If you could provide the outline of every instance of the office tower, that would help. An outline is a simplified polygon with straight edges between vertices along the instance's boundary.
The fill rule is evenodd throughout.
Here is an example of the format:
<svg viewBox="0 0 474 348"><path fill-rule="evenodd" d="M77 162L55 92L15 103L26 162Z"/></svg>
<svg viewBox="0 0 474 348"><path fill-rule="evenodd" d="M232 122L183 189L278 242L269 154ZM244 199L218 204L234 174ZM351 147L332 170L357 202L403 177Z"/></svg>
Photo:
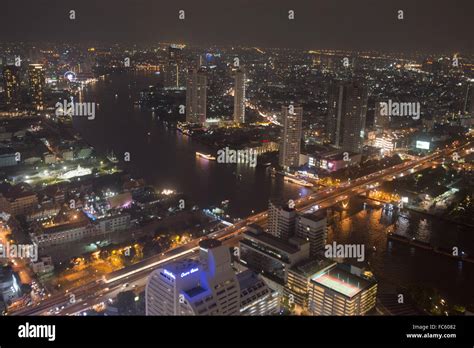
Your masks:
<svg viewBox="0 0 474 348"><path fill-rule="evenodd" d="M29 88L29 94L32 100L32 105L35 110L42 110L44 107L44 96L43 96L45 84L45 79L43 66L39 64L30 64L28 68Z"/></svg>
<svg viewBox="0 0 474 348"><path fill-rule="evenodd" d="M278 292L269 288L263 279L256 273L250 270L247 270L236 275L240 286L240 314L247 316L260 316L277 314L279 310L279 299Z"/></svg>
<svg viewBox="0 0 474 348"><path fill-rule="evenodd" d="M268 284L274 283L278 284L273 288L286 284L288 270L293 266L309 257L310 250L310 246L308 241L298 238L291 238L287 241L283 240L250 225L247 229L239 243L239 260L245 267L258 273L264 277Z"/></svg>
<svg viewBox="0 0 474 348"><path fill-rule="evenodd" d="M377 131L378 134L382 133L385 129L389 128L390 122L390 117L387 113L387 115L382 115L382 105L380 102L376 102L375 104L374 119L374 126Z"/></svg>
<svg viewBox="0 0 474 348"><path fill-rule="evenodd" d="M323 253L327 238L327 215L326 210L320 210L312 213L301 215L297 217L296 228L296 236L303 239L308 240L310 244L310 255L313 256Z"/></svg>
<svg viewBox="0 0 474 348"><path fill-rule="evenodd" d="M474 117L474 82L469 82L466 87L466 91L464 100L463 111L464 113Z"/></svg>
<svg viewBox="0 0 474 348"><path fill-rule="evenodd" d="M217 240L209 239L199 242L200 253L199 260L190 260L176 261L159 268L150 275L146 288L146 315L240 315L240 287L236 276L231 266L231 259L229 249Z"/></svg>
<svg viewBox="0 0 474 348"><path fill-rule="evenodd" d="M183 58L182 47L178 45L170 45L168 48L168 54L166 63L164 71L165 75L165 87L172 88L176 88L184 86L183 71L183 64L184 66Z"/></svg>
<svg viewBox="0 0 474 348"><path fill-rule="evenodd" d="M362 153L367 107L367 98L368 100L367 88L358 82L350 82L348 83L336 83L331 86L329 90L328 101L328 108L327 131L330 142L335 146L345 151Z"/></svg>
<svg viewBox="0 0 474 348"><path fill-rule="evenodd" d="M308 309L311 314L316 315L347 316L364 315L375 307L377 290L377 281L371 276L366 276L361 269L356 267L345 264L337 264L311 277L308 289Z"/></svg>
<svg viewBox="0 0 474 348"><path fill-rule="evenodd" d="M6 106L9 108L18 107L20 100L20 79L19 68L12 65L8 65L3 68L3 77L6 100Z"/></svg>
<svg viewBox="0 0 474 348"><path fill-rule="evenodd" d="M282 129L279 153L279 165L285 168L298 167L299 165L300 150L302 133L302 122L303 108L291 105L288 107L282 107Z"/></svg>
<svg viewBox="0 0 474 348"><path fill-rule="evenodd" d="M186 121L192 123L198 123L203 124L206 120L206 102L207 94L206 90L207 86L207 77L204 71L195 69L192 69L188 71L187 81L186 100Z"/></svg>
<svg viewBox="0 0 474 348"><path fill-rule="evenodd" d="M245 71L242 69L238 69L235 73L234 77L235 81L234 88L234 122L239 123L245 123Z"/></svg>
<svg viewBox="0 0 474 348"><path fill-rule="evenodd" d="M287 240L295 233L296 212L294 208L291 208L286 205L278 204L280 203L273 201L269 201L268 220L268 232L272 235L283 240Z"/></svg>

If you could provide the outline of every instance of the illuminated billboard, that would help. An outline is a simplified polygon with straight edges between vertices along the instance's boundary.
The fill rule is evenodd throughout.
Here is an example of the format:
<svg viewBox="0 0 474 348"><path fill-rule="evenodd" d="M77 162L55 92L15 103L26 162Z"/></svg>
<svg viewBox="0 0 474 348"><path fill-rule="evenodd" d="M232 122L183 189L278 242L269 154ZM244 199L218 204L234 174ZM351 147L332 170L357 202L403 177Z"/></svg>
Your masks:
<svg viewBox="0 0 474 348"><path fill-rule="evenodd" d="M430 146L430 142L424 141L416 141L416 148L425 150L429 150Z"/></svg>

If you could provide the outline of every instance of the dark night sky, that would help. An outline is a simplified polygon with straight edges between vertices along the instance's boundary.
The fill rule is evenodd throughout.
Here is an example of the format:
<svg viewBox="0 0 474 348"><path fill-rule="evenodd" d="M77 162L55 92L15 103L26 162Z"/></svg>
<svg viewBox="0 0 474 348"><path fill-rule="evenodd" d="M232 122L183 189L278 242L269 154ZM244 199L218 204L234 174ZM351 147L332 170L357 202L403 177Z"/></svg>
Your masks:
<svg viewBox="0 0 474 348"><path fill-rule="evenodd" d="M474 0L468 0L166 0L0 0L0 40L57 40L74 42L95 40L121 42L166 42L173 41L191 44L219 45L236 44L283 47L358 49L374 49L409 52L415 50L473 52ZM177 14L179 9L186 10L186 21L179 21ZM287 15L289 9L295 9L296 19L289 22ZM397 20L397 9L405 9L405 20ZM69 9L76 10L77 17L75 21L69 20Z"/></svg>

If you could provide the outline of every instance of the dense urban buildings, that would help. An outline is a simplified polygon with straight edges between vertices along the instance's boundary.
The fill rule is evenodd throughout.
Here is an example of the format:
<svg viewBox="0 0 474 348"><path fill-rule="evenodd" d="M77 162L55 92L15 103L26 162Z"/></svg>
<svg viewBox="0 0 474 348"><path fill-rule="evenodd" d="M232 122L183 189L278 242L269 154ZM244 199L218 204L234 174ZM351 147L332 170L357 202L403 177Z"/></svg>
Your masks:
<svg viewBox="0 0 474 348"><path fill-rule="evenodd" d="M354 0L322 11L305 11L302 2L295 11L274 4L271 11L259 2L238 2L226 16L218 15L218 8L201 4L170 9L166 2L132 7L118 0L107 9L113 13L122 8L133 21L114 16L123 27L116 29L105 14L100 15L101 29L91 25L90 11L77 11L77 19L52 18L48 11L35 14L44 24L36 27L15 13L0 20L0 26L18 28L14 33L0 32L0 92L0 311L7 316L291 316L299 323L297 316L368 316L367 320L391 315L468 316L473 313L474 197L474 117L473 106L474 56L458 37L468 39L465 21L433 20L440 28L455 23L450 35L425 35L426 22L409 6L404 20L383 4L368 18ZM433 49L444 37L452 37L453 47ZM55 38L44 33L56 22L62 25ZM361 35L379 22L384 24L376 35ZM315 35L310 29L331 28L329 35ZM412 48L401 42L416 30ZM286 333L278 331L260 336L262 340ZM373 45L377 35L384 38L382 45ZM291 338L309 335L303 329ZM144 7L147 16L134 18ZM311 22L304 13L316 13ZM425 40L434 45L422 50ZM346 21L337 20L347 10ZM157 319L172 322L183 318ZM361 319L350 318L350 326ZM125 24L136 23L132 31Z"/></svg>

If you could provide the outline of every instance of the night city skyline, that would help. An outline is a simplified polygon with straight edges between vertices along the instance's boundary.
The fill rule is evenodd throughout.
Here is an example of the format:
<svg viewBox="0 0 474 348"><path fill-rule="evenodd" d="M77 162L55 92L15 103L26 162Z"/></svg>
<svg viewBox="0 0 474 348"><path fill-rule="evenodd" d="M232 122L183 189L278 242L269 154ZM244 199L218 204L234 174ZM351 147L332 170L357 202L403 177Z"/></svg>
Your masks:
<svg viewBox="0 0 474 348"><path fill-rule="evenodd" d="M322 343L423 343L464 344L473 338L467 323L474 315L474 49L472 37L473 1L344 0L204 1L114 1L4 0L0 7L0 301L0 346L33 342L86 343L89 336L101 345L130 342L148 336L134 329L152 324L159 330L160 342L194 343L200 333L231 332L235 341L247 345L249 332L261 324L242 325L236 317L250 316L274 326L272 332L262 333L255 343L302 342L299 337L318 335ZM329 332L335 329L345 333L334 339ZM192 321L202 316L203 331ZM202 343L218 343L216 337Z"/></svg>
<svg viewBox="0 0 474 348"><path fill-rule="evenodd" d="M473 52L470 15L474 10L473 2L462 0L446 6L442 0L431 1L427 0L416 1L400 0L383 1L365 0L358 1L340 0L309 1L301 0L289 2L282 0L272 1L270 6L265 0L260 2L241 0L231 3L214 0L209 0L199 3L192 1L177 1L166 3L151 0L131 1L120 1L104 0L97 2L89 0L83 2L50 0L32 2L27 0L5 0L3 4L4 13L8 13L0 24L0 37L4 40L82 42L92 41L134 43L176 42L191 45L255 45L265 47L319 49L371 50L436 53L451 51ZM76 20L72 23L67 15L72 8L77 14ZM295 21L286 21L289 9L295 11ZM185 21L178 20L178 10L186 10ZM398 20L397 10L404 10L404 20Z"/></svg>

